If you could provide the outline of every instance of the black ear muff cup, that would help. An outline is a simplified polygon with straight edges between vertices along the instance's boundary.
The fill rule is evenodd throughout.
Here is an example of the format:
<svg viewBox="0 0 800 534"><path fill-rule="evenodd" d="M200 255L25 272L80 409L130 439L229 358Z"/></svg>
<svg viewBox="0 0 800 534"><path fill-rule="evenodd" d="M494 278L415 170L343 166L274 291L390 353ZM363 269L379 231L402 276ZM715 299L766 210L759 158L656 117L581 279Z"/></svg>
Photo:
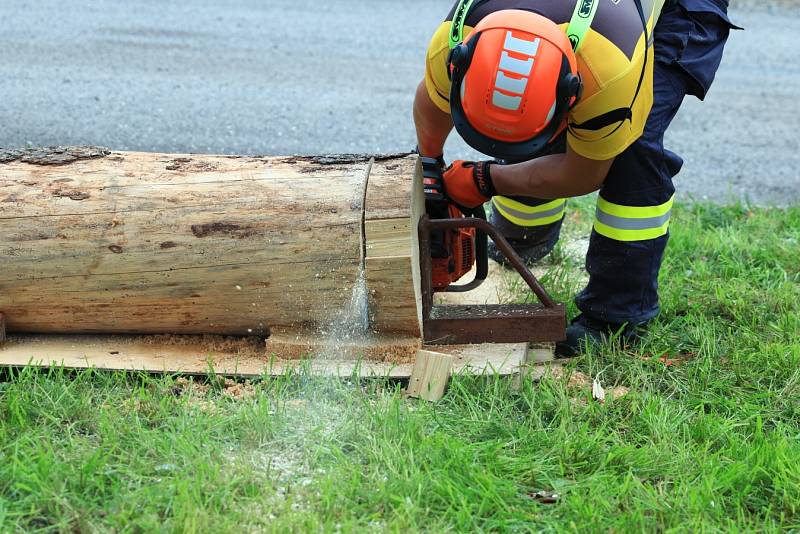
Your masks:
<svg viewBox="0 0 800 534"><path fill-rule="evenodd" d="M463 43L461 43L451 50L451 55L450 62L454 67L460 70L465 70L468 65L469 53L467 45Z"/></svg>
<svg viewBox="0 0 800 534"><path fill-rule="evenodd" d="M462 42L450 50L447 59L447 70L448 76L453 80L454 74L456 78L463 77L470 64L479 35L468 44Z"/></svg>
<svg viewBox="0 0 800 534"><path fill-rule="evenodd" d="M570 73L568 73L562 77L559 83L560 84L559 91L562 94L571 98L580 99L583 91L583 85L580 76Z"/></svg>

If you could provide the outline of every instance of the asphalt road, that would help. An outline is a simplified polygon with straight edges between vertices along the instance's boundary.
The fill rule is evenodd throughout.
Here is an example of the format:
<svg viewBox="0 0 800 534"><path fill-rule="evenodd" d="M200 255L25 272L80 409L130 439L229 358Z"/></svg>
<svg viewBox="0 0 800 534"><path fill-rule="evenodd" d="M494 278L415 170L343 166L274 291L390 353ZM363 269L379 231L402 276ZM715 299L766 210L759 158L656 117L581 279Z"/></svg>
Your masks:
<svg viewBox="0 0 800 534"><path fill-rule="evenodd" d="M323 3L317 0L184 0L2 0L0 12L0 146L99 144L115 149L178 152L275 154L403 151L415 145L410 113L413 91L423 72L423 58L428 39L450 5L449 0L329 0ZM748 29L733 35L716 82L704 104L689 97L668 135L667 144L687 162L676 184L683 195L724 202L738 198L778 205L800 202L800 155L796 132L800 123L800 66L793 44L800 33L800 8L789 3L785 7L731 8L732 19ZM455 138L446 153L450 159L473 154Z"/></svg>

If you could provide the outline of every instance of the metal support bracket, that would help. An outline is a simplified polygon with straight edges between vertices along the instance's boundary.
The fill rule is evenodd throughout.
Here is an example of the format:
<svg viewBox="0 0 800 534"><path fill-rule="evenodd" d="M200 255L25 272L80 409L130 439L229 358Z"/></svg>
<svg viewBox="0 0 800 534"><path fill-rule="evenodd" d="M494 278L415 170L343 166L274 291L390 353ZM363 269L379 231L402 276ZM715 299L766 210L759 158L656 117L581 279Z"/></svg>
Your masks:
<svg viewBox="0 0 800 534"><path fill-rule="evenodd" d="M536 341L559 341L565 339L566 313L564 305L555 302L502 235L489 223L483 219L472 217L441 219L432 219L426 214L421 217L418 227L421 275L423 330L424 343L433 344L512 343ZM541 304L475 305L433 305L431 245L431 232L458 228L473 228L490 236L496 245L538 298Z"/></svg>

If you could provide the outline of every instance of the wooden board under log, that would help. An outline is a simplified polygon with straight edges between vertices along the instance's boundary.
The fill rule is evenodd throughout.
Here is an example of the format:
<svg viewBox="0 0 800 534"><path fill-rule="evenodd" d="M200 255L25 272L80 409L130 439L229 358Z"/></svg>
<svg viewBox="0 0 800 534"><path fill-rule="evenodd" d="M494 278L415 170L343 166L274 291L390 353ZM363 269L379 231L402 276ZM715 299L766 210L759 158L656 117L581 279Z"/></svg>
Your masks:
<svg viewBox="0 0 800 534"><path fill-rule="evenodd" d="M66 149L59 151L0 152L0 307L10 332L57 333L146 333L266 335L273 329L311 329L327 322L348 302L361 265L365 261L373 328L381 332L420 336L415 236L416 220L422 205L417 157L403 156L376 159L358 156L308 157L248 157L133 153Z"/></svg>
<svg viewBox="0 0 800 534"><path fill-rule="evenodd" d="M74 336L17 334L10 336L6 345L0 348L0 368L29 366L38 367L91 368L114 370L200 374L207 374L212 371L217 374L250 377L285 374L307 368L313 374L346 377L350 376L407 378L412 374L413 362L372 361L365 358L353 359L316 359L310 360L282 359L279 355L265 354L259 345L250 345L248 340L210 339L206 336ZM525 343L449 346L439 346L434 349L454 356L452 373L464 373L509 375L519 372L528 357ZM540 374L545 371L531 370Z"/></svg>

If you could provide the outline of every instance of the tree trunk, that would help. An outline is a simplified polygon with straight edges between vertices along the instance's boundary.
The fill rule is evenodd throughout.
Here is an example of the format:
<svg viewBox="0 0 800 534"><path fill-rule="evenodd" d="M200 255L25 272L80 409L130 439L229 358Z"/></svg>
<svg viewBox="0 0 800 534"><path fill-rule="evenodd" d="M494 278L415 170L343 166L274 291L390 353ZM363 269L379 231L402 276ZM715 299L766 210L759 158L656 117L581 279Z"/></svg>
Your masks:
<svg viewBox="0 0 800 534"><path fill-rule="evenodd" d="M423 204L416 156L376 158L345 156L281 158L127 153L82 148L0 152L0 312L5 313L8 331L51 333L181 333L267 335L273 330L316 329L331 322L348 304L361 267L365 264L372 328L379 332L419 335L419 276L416 255L416 221Z"/></svg>

